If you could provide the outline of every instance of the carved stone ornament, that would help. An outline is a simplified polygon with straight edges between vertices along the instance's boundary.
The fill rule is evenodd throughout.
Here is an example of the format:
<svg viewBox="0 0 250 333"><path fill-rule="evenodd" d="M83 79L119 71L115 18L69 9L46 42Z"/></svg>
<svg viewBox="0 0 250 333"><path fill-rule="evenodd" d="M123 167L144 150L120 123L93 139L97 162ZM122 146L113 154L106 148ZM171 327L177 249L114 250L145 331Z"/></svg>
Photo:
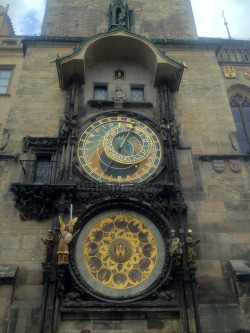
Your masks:
<svg viewBox="0 0 250 333"><path fill-rule="evenodd" d="M235 136L231 134L229 134L230 141L233 149L235 152L239 152L239 149L237 140Z"/></svg>
<svg viewBox="0 0 250 333"><path fill-rule="evenodd" d="M214 170L218 172L223 172L225 168L224 160L213 160L212 162Z"/></svg>
<svg viewBox="0 0 250 333"><path fill-rule="evenodd" d="M10 136L7 129L5 129L3 130L3 134L0 138L0 150L4 150L7 146L9 141L9 136Z"/></svg>
<svg viewBox="0 0 250 333"><path fill-rule="evenodd" d="M59 144L59 140L58 138L42 137L31 137L27 135L27 136L23 138L23 143L22 148L24 152L27 152L29 148L30 149L54 149L56 150L58 148Z"/></svg>
<svg viewBox="0 0 250 333"><path fill-rule="evenodd" d="M112 96L112 98L114 101L115 102L125 102L127 99L127 94L125 90L118 86L117 86Z"/></svg>
<svg viewBox="0 0 250 333"><path fill-rule="evenodd" d="M241 169L241 161L239 160L229 160L229 165L232 171L237 172L239 172Z"/></svg>

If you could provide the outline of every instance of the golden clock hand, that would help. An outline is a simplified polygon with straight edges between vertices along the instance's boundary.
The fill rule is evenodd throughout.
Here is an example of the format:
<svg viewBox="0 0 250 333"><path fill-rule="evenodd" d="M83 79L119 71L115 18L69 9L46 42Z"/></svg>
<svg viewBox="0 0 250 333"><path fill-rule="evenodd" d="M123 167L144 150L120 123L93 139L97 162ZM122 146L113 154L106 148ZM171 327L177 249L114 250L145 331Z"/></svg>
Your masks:
<svg viewBox="0 0 250 333"><path fill-rule="evenodd" d="M106 174L109 168L113 162L113 160L111 160L104 170L104 171Z"/></svg>
<svg viewBox="0 0 250 333"><path fill-rule="evenodd" d="M136 125L134 124L133 123L132 127L126 136L121 145L118 149L119 153L120 152L128 137L134 129Z"/></svg>

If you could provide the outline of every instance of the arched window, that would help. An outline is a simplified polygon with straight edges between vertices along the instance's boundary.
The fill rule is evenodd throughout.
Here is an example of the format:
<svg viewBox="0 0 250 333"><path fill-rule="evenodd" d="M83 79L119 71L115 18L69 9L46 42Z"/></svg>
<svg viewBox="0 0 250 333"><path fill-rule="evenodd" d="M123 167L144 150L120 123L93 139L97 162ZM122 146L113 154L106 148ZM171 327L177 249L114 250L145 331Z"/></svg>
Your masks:
<svg viewBox="0 0 250 333"><path fill-rule="evenodd" d="M118 7L116 10L116 24L119 24L121 19L121 8Z"/></svg>
<svg viewBox="0 0 250 333"><path fill-rule="evenodd" d="M244 96L238 93L237 93L232 96L230 100L230 104L235 123L237 131L236 135L240 150L243 153L250 153L250 103L248 99Z"/></svg>

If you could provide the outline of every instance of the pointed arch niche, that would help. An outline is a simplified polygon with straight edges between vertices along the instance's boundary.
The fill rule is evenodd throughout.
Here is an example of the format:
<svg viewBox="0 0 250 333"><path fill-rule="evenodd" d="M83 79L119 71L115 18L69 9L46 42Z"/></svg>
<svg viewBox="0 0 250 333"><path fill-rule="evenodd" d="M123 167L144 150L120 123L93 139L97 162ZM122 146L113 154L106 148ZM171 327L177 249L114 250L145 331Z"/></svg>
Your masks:
<svg viewBox="0 0 250 333"><path fill-rule="evenodd" d="M235 124L237 132L236 133L236 137L239 147L239 148L242 153L250 154L250 88L246 87L242 85L236 85L228 88L228 96L231 109Z"/></svg>

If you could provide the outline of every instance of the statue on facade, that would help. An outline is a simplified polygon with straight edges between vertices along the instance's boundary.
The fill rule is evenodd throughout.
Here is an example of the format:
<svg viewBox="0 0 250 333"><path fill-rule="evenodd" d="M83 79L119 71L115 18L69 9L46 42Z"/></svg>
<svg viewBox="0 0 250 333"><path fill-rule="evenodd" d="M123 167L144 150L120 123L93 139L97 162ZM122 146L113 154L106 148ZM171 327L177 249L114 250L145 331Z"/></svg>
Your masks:
<svg viewBox="0 0 250 333"><path fill-rule="evenodd" d="M170 125L165 123L165 121L166 120L162 119L159 125L160 125L160 129L161 133L162 136L164 141L167 141L168 139L168 135L170 131Z"/></svg>
<svg viewBox="0 0 250 333"><path fill-rule="evenodd" d="M53 231L52 230L48 230L47 238L46 239L42 238L41 239L44 244L46 247L46 251L45 260L43 264L51 265L53 260L54 241Z"/></svg>
<svg viewBox="0 0 250 333"><path fill-rule="evenodd" d="M59 215L60 227L60 234L58 247L57 252L57 264L61 265L61 264L65 265L68 264L69 251L68 250L68 245L71 241L74 236L72 234L74 227L75 223L77 222L77 218L70 220L69 221L67 225L66 226Z"/></svg>
<svg viewBox="0 0 250 333"><path fill-rule="evenodd" d="M172 120L169 125L170 127L170 132L171 138L173 143L176 143L177 141L178 134L179 130L180 124L177 124L175 120Z"/></svg>
<svg viewBox="0 0 250 333"><path fill-rule="evenodd" d="M117 86L112 96L112 98L114 101L115 102L123 102L127 100L126 92L125 92L120 88L122 87Z"/></svg>
<svg viewBox="0 0 250 333"><path fill-rule="evenodd" d="M117 24L120 25L124 25L122 26L126 25L125 18L125 14L121 13L119 13L117 20Z"/></svg>
<svg viewBox="0 0 250 333"><path fill-rule="evenodd" d="M171 236L167 241L169 248L170 257L171 257L173 261L175 266L178 266L180 263L182 252L183 254L182 248L184 244L185 243L181 243L179 238L175 236L175 231L173 228L171 231Z"/></svg>
<svg viewBox="0 0 250 333"><path fill-rule="evenodd" d="M193 240L192 235L192 231L190 228L188 231L188 234L186 238L186 244L187 256L187 260L189 264L194 264L196 261L196 257L195 246L200 242L199 238L198 240Z"/></svg>
<svg viewBox="0 0 250 333"><path fill-rule="evenodd" d="M67 115L63 114L61 119L62 119L63 124L61 128L61 137L65 139L66 139L69 137L72 139L77 138L77 134L79 126L79 118L78 114L73 114L72 119L70 119L69 115Z"/></svg>

